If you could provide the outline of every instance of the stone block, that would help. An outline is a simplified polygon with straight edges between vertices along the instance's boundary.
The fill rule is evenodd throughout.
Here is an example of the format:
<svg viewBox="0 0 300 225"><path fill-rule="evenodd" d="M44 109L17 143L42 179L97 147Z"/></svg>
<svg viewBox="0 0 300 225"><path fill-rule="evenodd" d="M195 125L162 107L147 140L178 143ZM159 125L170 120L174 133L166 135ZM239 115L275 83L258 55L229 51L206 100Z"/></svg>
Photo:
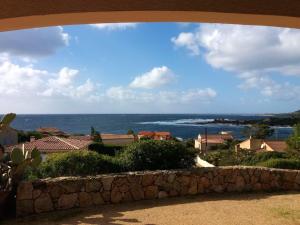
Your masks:
<svg viewBox="0 0 300 225"><path fill-rule="evenodd" d="M48 212L53 210L53 204L51 199L48 193L42 193L34 202L34 208L36 213Z"/></svg>
<svg viewBox="0 0 300 225"><path fill-rule="evenodd" d="M78 203L78 194L76 193L72 193L74 194L63 194L58 200L58 208L61 209L67 209L76 207Z"/></svg>

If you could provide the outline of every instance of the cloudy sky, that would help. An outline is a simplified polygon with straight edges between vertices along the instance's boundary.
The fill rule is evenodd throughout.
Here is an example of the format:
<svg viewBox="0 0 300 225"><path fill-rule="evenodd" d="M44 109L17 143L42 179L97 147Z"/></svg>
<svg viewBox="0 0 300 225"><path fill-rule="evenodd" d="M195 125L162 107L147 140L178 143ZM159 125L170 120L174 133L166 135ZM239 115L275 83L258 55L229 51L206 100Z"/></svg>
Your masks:
<svg viewBox="0 0 300 225"><path fill-rule="evenodd" d="M21 113L253 113L286 112L300 109L300 30L281 28L211 24L173 23L127 23L123 24L99 24L44 28L0 33L0 113L12 112Z"/></svg>

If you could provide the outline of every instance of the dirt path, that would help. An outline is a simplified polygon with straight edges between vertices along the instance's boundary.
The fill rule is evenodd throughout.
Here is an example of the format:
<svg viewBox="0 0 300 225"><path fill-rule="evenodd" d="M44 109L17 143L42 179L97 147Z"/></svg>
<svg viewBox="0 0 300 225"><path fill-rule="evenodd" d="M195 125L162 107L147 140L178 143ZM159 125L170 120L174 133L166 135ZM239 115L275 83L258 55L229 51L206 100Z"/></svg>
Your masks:
<svg viewBox="0 0 300 225"><path fill-rule="evenodd" d="M177 224L182 225L276 225L300 225L300 193L288 193L286 194L243 194L198 196L181 198L176 198L152 201L144 201L140 202L116 205L109 205L93 209L79 210L72 210L27 218L22 220L4 221L1 224L15 225L13 224L26 225L70 224L80 224L119 225L123 224L132 225L173 225Z"/></svg>

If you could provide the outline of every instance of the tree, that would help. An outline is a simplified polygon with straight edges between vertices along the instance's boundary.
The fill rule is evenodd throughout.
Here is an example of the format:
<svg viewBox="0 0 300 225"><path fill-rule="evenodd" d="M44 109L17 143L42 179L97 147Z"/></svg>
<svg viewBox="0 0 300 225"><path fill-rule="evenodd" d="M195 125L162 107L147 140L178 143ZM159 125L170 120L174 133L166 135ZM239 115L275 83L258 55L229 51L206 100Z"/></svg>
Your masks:
<svg viewBox="0 0 300 225"><path fill-rule="evenodd" d="M94 127L92 125L91 127L91 131L90 134L92 138L94 136L96 131Z"/></svg>
<svg viewBox="0 0 300 225"><path fill-rule="evenodd" d="M91 127L91 134L90 134L93 141L98 143L102 143L100 144L104 143L102 142L102 138L100 132L96 131L94 127L92 125Z"/></svg>
<svg viewBox="0 0 300 225"><path fill-rule="evenodd" d="M134 135L135 134L133 130L131 129L130 128L127 132L128 135Z"/></svg>
<svg viewBox="0 0 300 225"><path fill-rule="evenodd" d="M293 132L291 136L286 140L288 141L286 141L290 149L295 150L300 150L300 123L296 124L295 124L293 128Z"/></svg>
<svg viewBox="0 0 300 225"><path fill-rule="evenodd" d="M146 140L148 141L135 142L127 146L124 150L120 155L120 157L127 169L132 171L137 170L147 170L170 169L189 168L194 166L195 162L196 152L194 149L188 148L182 143L173 141L164 141Z"/></svg>
<svg viewBox="0 0 300 225"><path fill-rule="evenodd" d="M273 135L274 131L269 125L263 124L255 124L249 127L245 127L243 131L241 132L245 135L243 136L252 136L253 138L260 139L264 139Z"/></svg>
<svg viewBox="0 0 300 225"><path fill-rule="evenodd" d="M103 144L102 138L100 133L97 131L95 131L95 133L93 137L93 141L99 143Z"/></svg>

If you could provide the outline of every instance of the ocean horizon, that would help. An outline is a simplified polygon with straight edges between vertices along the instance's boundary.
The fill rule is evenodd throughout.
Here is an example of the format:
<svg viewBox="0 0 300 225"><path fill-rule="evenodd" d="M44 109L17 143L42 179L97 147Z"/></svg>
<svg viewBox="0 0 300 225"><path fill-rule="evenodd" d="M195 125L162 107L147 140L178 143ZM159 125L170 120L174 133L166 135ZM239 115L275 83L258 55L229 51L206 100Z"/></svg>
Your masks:
<svg viewBox="0 0 300 225"><path fill-rule="evenodd" d="M169 131L173 136L185 139L190 138L195 138L200 133L204 133L205 129L211 134L218 133L221 131L231 131L236 139L243 139L242 131L245 125L221 124L206 123L218 118L231 119L258 119L265 118L266 115L262 114L190 114L192 113L184 114L129 114L125 114L18 114L11 126L17 129L26 131L33 130L42 127L56 127L67 133L76 134L90 134L90 127L92 126L101 133L112 133L119 134L126 133L130 129L134 130L135 133L143 130L158 131ZM291 133L291 127L274 127L275 132L272 138L277 139L286 139ZM195 124L195 122L200 123L202 124Z"/></svg>

